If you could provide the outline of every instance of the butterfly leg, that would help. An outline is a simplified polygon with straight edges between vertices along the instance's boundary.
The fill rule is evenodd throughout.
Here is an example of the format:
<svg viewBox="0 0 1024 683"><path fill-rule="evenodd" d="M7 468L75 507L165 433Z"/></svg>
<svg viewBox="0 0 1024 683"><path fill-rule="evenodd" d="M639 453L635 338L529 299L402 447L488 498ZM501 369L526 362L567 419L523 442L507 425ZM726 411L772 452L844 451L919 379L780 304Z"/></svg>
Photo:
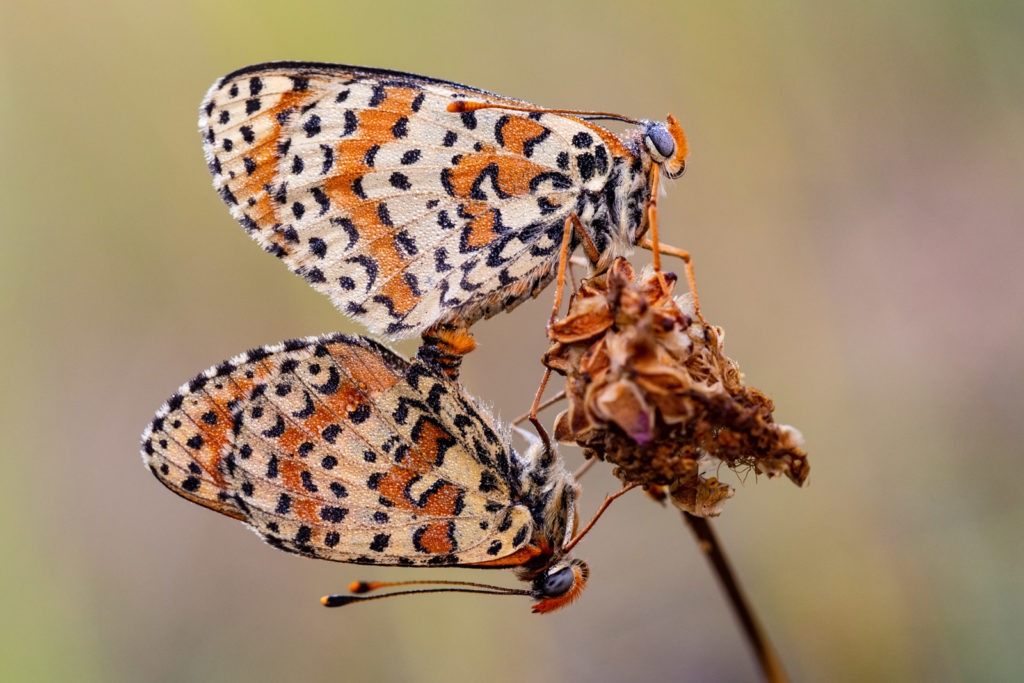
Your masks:
<svg viewBox="0 0 1024 683"><path fill-rule="evenodd" d="M570 247L571 238L575 223L580 223L578 218L573 212L565 222L556 278L556 293L553 308L548 323L549 327L554 322L560 308L565 280L565 274Z"/></svg>
<svg viewBox="0 0 1024 683"><path fill-rule="evenodd" d="M575 213L571 213L568 220L572 222L575 231L580 240L588 259L592 265L596 265L599 260L601 255L594 242L584 228L581 221Z"/></svg>
<svg viewBox="0 0 1024 683"><path fill-rule="evenodd" d="M538 406L538 412L543 410L566 398L566 391L564 390L554 396L546 400ZM511 422L512 426L516 426L529 419L531 414L528 412L521 415Z"/></svg>
<svg viewBox="0 0 1024 683"><path fill-rule="evenodd" d="M684 261L688 286L693 297L695 314L706 327L707 323L701 312L691 257L688 251L669 245L664 245L660 243L658 232L657 217L657 199L660 177L660 168L656 165L652 165L650 181L651 193L647 203L648 224L650 232L650 238L643 240L641 246L653 252L653 267L658 274L663 291L667 292L667 284L661 276L661 266L660 257L661 253L678 257Z"/></svg>
<svg viewBox="0 0 1024 683"><path fill-rule="evenodd" d="M442 323L433 326L424 332L422 336L423 343L417 352L418 359L439 369L454 381L458 379L461 366L462 358L476 348L476 342L466 326L450 323Z"/></svg>
<svg viewBox="0 0 1024 683"><path fill-rule="evenodd" d="M551 448L550 438L546 430L541 423L537 415L541 404L541 399L551 374L551 368L546 368L539 386L529 413L529 420L539 435L544 444L545 452L550 452Z"/></svg>
<svg viewBox="0 0 1024 683"><path fill-rule="evenodd" d="M554 322L560 308L565 281L565 275L570 249L571 239L574 229L584 238L584 246L588 251L593 250L595 257L591 262L596 262L597 249L587 235L576 213L571 213L565 222L557 272L556 293L553 308L548 323L549 328ZM550 438L537 417L542 397L551 373L551 368L546 368L533 402L528 418L540 435L546 448L550 449Z"/></svg>
<svg viewBox="0 0 1024 683"><path fill-rule="evenodd" d="M688 287L693 297L695 312L703 324L707 324L701 312L691 255L688 251L663 243L656 243L649 239L645 239L640 246L653 252L657 261L657 254L663 254L676 257L682 260L684 263ZM659 268L661 264L658 264L654 267Z"/></svg>
<svg viewBox="0 0 1024 683"><path fill-rule="evenodd" d="M648 221L648 230L650 231L651 237L646 241L654 245L650 248L653 252L653 265L656 272L661 273L660 254L657 220L657 195L659 190L660 174L660 168L656 165L652 165L651 169L650 182L651 191L646 206L646 210ZM663 286L666 284L662 281Z"/></svg>
<svg viewBox="0 0 1024 683"><path fill-rule="evenodd" d="M618 498L639 485L637 482L624 487L616 493L608 495L593 517L583 529L562 549L564 553L568 553L590 530L614 500Z"/></svg>

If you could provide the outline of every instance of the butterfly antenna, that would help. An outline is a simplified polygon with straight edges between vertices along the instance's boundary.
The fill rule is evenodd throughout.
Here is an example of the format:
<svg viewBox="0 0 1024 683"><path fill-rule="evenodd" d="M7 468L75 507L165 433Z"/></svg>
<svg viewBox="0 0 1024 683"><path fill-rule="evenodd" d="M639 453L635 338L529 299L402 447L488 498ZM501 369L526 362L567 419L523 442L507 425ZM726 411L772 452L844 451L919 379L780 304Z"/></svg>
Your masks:
<svg viewBox="0 0 1024 683"><path fill-rule="evenodd" d="M461 100L449 103L447 107L448 112L459 113L470 112L478 110L491 108L532 113L548 113L575 116L588 120L597 119L614 120L637 125L643 125L643 122L632 118L612 113L580 110L558 109L551 109L534 106L526 106Z"/></svg>
<svg viewBox="0 0 1024 683"><path fill-rule="evenodd" d="M452 592L491 595L512 595L533 597L534 593L528 590L507 588L487 584L459 581L414 581L392 582L373 582L357 581L350 584L349 591L354 594L360 594L385 588L415 585L439 585L456 587L430 588L398 591L375 596L363 597L342 594L328 595L321 598L321 604L327 607L339 607L358 602L363 602L405 595Z"/></svg>
<svg viewBox="0 0 1024 683"><path fill-rule="evenodd" d="M412 580L396 582L379 582L353 581L348 588L352 594L360 594L387 588L417 585L435 585L456 586L478 588L501 592L511 591L516 594L529 593L529 591L476 582L444 580Z"/></svg>
<svg viewBox="0 0 1024 683"><path fill-rule="evenodd" d="M490 591L475 589L445 588L422 589L402 591L367 597L361 597L349 595L329 595L321 598L321 604L327 607L338 607L360 602L365 602L406 595L441 593L468 593L488 595L517 595L534 596L530 591L506 592Z"/></svg>

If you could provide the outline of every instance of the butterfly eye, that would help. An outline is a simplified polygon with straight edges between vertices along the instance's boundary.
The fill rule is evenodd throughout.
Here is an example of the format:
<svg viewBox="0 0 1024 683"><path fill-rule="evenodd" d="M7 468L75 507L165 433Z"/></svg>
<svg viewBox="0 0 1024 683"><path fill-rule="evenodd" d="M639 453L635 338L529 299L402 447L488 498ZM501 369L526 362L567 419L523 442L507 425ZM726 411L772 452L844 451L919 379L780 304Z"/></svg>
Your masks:
<svg viewBox="0 0 1024 683"><path fill-rule="evenodd" d="M647 128L644 138L644 144L648 151L656 163L661 163L673 156L676 150L676 144L673 137L665 125L660 123L654 123Z"/></svg>
<svg viewBox="0 0 1024 683"><path fill-rule="evenodd" d="M565 567L553 573L548 574L541 579L539 587L545 597L557 597L562 595L569 591L573 586L576 580L575 573L571 567Z"/></svg>

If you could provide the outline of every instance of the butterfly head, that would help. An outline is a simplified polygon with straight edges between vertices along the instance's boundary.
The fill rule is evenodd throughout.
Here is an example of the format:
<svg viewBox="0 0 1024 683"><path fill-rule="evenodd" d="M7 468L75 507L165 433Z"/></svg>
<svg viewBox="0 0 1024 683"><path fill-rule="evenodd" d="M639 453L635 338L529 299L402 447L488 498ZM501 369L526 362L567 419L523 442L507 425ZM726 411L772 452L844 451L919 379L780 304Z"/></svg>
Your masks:
<svg viewBox="0 0 1024 683"><path fill-rule="evenodd" d="M669 178L677 178L685 171L685 159L688 153L688 146L684 131L674 116L669 115L666 122L646 122L643 132L643 146L653 161L661 167Z"/></svg>
<svg viewBox="0 0 1024 683"><path fill-rule="evenodd" d="M533 613L545 613L554 611L575 601L581 593L589 576L589 569L584 561L567 557L563 557L545 569L533 579L533 595L538 601L533 607Z"/></svg>

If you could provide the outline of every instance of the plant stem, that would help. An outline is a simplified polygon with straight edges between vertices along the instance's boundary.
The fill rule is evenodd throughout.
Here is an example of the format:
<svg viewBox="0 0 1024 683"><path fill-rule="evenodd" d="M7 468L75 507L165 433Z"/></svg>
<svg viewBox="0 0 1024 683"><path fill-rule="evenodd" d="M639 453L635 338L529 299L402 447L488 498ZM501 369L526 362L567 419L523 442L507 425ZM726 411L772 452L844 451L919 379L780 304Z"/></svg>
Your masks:
<svg viewBox="0 0 1024 683"><path fill-rule="evenodd" d="M718 578L727 595L735 613L754 651L755 656L764 674L766 680L770 683L786 683L788 679L776 654L767 636L756 617L734 574L723 549L708 520L683 512L683 517L697 538L699 546L713 567Z"/></svg>

